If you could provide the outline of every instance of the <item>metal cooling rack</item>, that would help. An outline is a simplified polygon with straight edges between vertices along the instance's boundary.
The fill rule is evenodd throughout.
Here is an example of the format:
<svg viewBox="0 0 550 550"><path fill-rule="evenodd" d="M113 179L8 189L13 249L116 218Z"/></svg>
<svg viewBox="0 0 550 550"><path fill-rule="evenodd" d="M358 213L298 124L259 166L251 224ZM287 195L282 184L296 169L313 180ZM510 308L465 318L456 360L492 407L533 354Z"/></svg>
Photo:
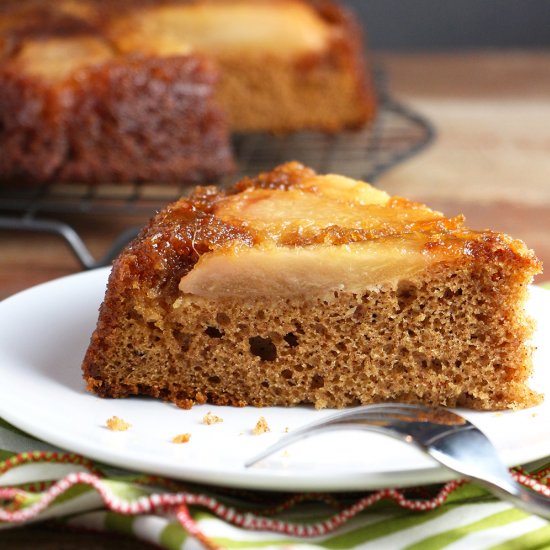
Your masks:
<svg viewBox="0 0 550 550"><path fill-rule="evenodd" d="M330 135L318 132L302 132L285 136L275 136L267 134L243 134L233 136L233 147L239 170L230 180L234 181L243 176L251 176L290 160L297 160L321 173L337 173L374 183L381 174L417 153L428 145L435 136L434 128L425 118L383 94L379 99L379 112L373 124L363 130ZM0 230L40 232L52 233L64 239L84 269L108 265L126 244L137 234L138 228L131 227L118 236L107 253L100 260L95 259L74 227L57 219L60 215L105 215L152 214L189 191L189 186L175 186L144 184L107 184L95 185L73 184L50 184L35 188L0 187ZM230 182L222 181L221 186Z"/></svg>

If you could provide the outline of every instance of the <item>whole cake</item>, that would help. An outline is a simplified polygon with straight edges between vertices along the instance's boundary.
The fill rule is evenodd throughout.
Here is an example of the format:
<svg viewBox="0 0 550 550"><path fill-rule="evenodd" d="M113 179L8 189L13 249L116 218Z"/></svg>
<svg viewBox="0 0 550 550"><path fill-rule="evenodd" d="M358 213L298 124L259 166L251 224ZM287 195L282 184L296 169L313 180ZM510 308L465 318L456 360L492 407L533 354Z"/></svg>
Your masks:
<svg viewBox="0 0 550 550"><path fill-rule="evenodd" d="M5 0L0 6L0 182L44 182L48 181L210 183L233 170L229 130L289 131L310 128L331 131L360 126L373 118L375 101L363 58L360 31L351 16L334 2L306 0L117 0L108 3L104 0Z"/></svg>
<svg viewBox="0 0 550 550"><path fill-rule="evenodd" d="M97 325L82 366L87 389L103 397L148 395L172 401L185 408L195 403L268 406L309 403L319 407L340 407L392 400L481 409L522 408L538 403L542 397L527 387L533 351L528 343L533 327L524 310L528 284L541 269L540 263L523 243L499 233L466 229L462 217L447 218L423 205L384 193L362 182L335 175L322 176L297 163L288 163L253 179L244 179L226 191L204 186L160 212L114 263Z"/></svg>

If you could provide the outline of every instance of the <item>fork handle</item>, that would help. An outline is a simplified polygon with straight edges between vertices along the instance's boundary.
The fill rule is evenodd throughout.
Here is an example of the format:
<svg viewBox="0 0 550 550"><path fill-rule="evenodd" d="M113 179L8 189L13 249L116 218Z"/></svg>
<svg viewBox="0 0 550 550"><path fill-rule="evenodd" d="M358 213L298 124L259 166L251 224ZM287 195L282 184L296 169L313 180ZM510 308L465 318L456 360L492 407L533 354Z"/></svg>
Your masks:
<svg viewBox="0 0 550 550"><path fill-rule="evenodd" d="M468 478L480 485L484 486L494 494L511 503L517 507L527 512L537 515L546 519L550 519L550 498L544 496L525 488L515 481L508 483L497 483L471 477Z"/></svg>

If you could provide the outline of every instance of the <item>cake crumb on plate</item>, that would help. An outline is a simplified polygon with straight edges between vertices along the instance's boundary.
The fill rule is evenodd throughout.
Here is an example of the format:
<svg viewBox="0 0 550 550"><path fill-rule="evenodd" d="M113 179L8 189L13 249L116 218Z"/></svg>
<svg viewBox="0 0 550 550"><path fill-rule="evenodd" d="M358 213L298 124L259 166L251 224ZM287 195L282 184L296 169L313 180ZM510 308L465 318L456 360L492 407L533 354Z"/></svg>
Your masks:
<svg viewBox="0 0 550 550"><path fill-rule="evenodd" d="M218 424L216 423L221 423L223 422L223 418L219 417L220 416L215 415L209 411L206 415L204 415L202 422L207 425Z"/></svg>
<svg viewBox="0 0 550 550"><path fill-rule="evenodd" d="M120 418L116 416L112 416L106 421L106 425L109 430L114 431L124 431L128 430L131 426L131 424Z"/></svg>
<svg viewBox="0 0 550 550"><path fill-rule="evenodd" d="M255 435L259 435L270 431L270 429L266 420L263 416L260 416L260 417L254 428L251 432Z"/></svg>
<svg viewBox="0 0 550 550"><path fill-rule="evenodd" d="M175 443L181 444L182 443L186 443L190 441L191 435L190 433L185 433L183 434L179 434L172 438L172 442Z"/></svg>

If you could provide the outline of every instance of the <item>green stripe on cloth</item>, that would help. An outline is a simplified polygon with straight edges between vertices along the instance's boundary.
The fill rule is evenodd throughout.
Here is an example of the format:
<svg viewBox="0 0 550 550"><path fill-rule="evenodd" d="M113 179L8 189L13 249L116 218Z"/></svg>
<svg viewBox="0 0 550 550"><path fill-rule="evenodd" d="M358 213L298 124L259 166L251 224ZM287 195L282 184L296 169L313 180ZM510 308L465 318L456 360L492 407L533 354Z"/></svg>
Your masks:
<svg viewBox="0 0 550 550"><path fill-rule="evenodd" d="M371 524L357 530L330 538L323 542L323 547L334 549L343 549L350 548L350 543L354 546L406 529L413 527L432 520L446 513L449 507L443 507L432 511L420 513L408 513L405 515L390 518L374 524Z"/></svg>
<svg viewBox="0 0 550 550"><path fill-rule="evenodd" d="M169 550L179 550L187 538L188 536L186 532L180 524L176 523L171 523L163 529L160 535L160 544Z"/></svg>
<svg viewBox="0 0 550 550"><path fill-rule="evenodd" d="M538 286L542 288L550 290L550 281L547 282L541 283L540 284L536 286Z"/></svg>
<svg viewBox="0 0 550 550"><path fill-rule="evenodd" d="M0 462L2 462L12 457L13 456L15 456L15 453L5 450L0 449Z"/></svg>
<svg viewBox="0 0 550 550"><path fill-rule="evenodd" d="M192 517L195 522L198 522L206 520L215 520L219 517L210 512L201 509L195 506L190 507Z"/></svg>
<svg viewBox="0 0 550 550"><path fill-rule="evenodd" d="M446 513L448 508L422 513L408 513L399 517L392 517L376 523L371 523L365 526L358 525L356 529L338 535L328 536L323 540L317 539L315 543L319 548L336 549L349 549L384 536L428 522ZM260 541L261 533L258 540L237 541L233 539L211 537L213 541L220 546L228 548L259 548L273 546L298 545L300 540L305 544L311 539L294 539L277 540L265 538Z"/></svg>
<svg viewBox="0 0 550 550"><path fill-rule="evenodd" d="M112 512L107 512L105 519L105 527L109 530L128 535L132 536L135 535L133 528L133 525L135 520L134 516L125 515Z"/></svg>
<svg viewBox="0 0 550 550"><path fill-rule="evenodd" d="M299 546L300 544L311 546L315 543L315 547L323 548L323 542L318 542L312 543L310 539L301 539L297 538L279 539L275 540L270 537L271 533L264 531L258 531L258 537L266 537L262 539L258 538L257 540L240 540L209 536L209 539L221 548L228 549L232 548L245 549L265 548L266 547L276 548L281 547L281 548ZM208 537L208 532L204 534Z"/></svg>
<svg viewBox="0 0 550 550"><path fill-rule="evenodd" d="M550 548L550 524L534 531L492 547L487 550L541 550Z"/></svg>
<svg viewBox="0 0 550 550"><path fill-rule="evenodd" d="M104 479L103 484L110 489L113 494L119 498L128 502L135 501L141 497L149 495L152 491L150 490L145 490L144 488L128 483Z"/></svg>
<svg viewBox="0 0 550 550"><path fill-rule="evenodd" d="M58 504L74 499L83 494L90 492L96 492L92 487L85 485L74 485L69 489L65 492L56 497L52 504Z"/></svg>
<svg viewBox="0 0 550 550"><path fill-rule="evenodd" d="M208 521L220 522L225 523L222 519L218 518L215 514L193 507L192 515L193 519L203 531L206 536L217 545L222 548L255 548L287 546L293 546L298 545L297 539L289 538L273 540L271 531L248 531L233 525L234 530L257 534L258 538L253 540L240 540L232 538L211 536L208 534L208 530L201 527L201 522Z"/></svg>
<svg viewBox="0 0 550 550"><path fill-rule="evenodd" d="M447 497L446 504L454 504L473 503L491 501L497 499L487 490L480 486L469 483L465 483L456 489Z"/></svg>
<svg viewBox="0 0 550 550"><path fill-rule="evenodd" d="M459 528L450 530L425 539L407 547L407 550L438 550L462 538L467 535L477 531L503 526L508 524L529 517L526 513L514 508L494 514L481 520Z"/></svg>

